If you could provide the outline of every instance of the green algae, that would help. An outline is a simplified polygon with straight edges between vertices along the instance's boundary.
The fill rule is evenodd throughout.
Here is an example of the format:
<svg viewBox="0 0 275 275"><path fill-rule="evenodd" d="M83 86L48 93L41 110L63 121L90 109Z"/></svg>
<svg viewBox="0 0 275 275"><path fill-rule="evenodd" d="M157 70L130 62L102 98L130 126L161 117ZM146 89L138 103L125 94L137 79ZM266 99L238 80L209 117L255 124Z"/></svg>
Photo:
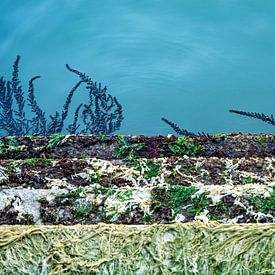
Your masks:
<svg viewBox="0 0 275 275"><path fill-rule="evenodd" d="M66 137L65 136L64 134L53 134L48 141L47 145L46 146L47 149L52 149L61 144L62 140Z"/></svg>
<svg viewBox="0 0 275 275"><path fill-rule="evenodd" d="M98 135L99 140L101 141L105 141L108 137L109 136L105 134L102 134Z"/></svg>
<svg viewBox="0 0 275 275"><path fill-rule="evenodd" d="M93 208L95 204L91 203L87 205L86 204L82 204L77 207L74 212L75 217L77 218L81 218L89 214Z"/></svg>
<svg viewBox="0 0 275 275"><path fill-rule="evenodd" d="M5 141L1 140L0 141L0 156L4 156L9 154L21 152L20 151L25 147L20 145L19 144L15 137L9 136L8 135L5 139Z"/></svg>
<svg viewBox="0 0 275 275"><path fill-rule="evenodd" d="M230 137L226 134L222 133L216 133L218 134L214 134L212 137L216 139L227 139Z"/></svg>
<svg viewBox="0 0 275 275"><path fill-rule="evenodd" d="M144 170L144 175L146 179L151 179L152 177L156 177L160 174L159 173L161 166L159 164L155 164L152 160L148 160L145 162L146 168L145 172Z"/></svg>
<svg viewBox="0 0 275 275"><path fill-rule="evenodd" d="M0 226L0 269L3 274L129 274L212 274L272 274L274 267L272 263L275 256L274 246L275 236L275 224L268 224L224 225L213 222L206 224L199 222L169 225L137 226L111 225L102 224L85 226L81 225L71 226Z"/></svg>
<svg viewBox="0 0 275 275"><path fill-rule="evenodd" d="M178 155L183 155L196 156L198 153L203 151L204 149L204 148L201 144L197 144L197 143L193 141L193 139L185 137L186 136L181 136L180 138L179 136L175 142L169 142L167 143L169 148L174 154Z"/></svg>
<svg viewBox="0 0 275 275"><path fill-rule="evenodd" d="M26 158L28 159L16 160L10 160L8 164L8 174L16 172L17 169L22 165L27 165L34 166L34 167L39 163L43 165L49 165L53 163L54 159L44 158Z"/></svg>
<svg viewBox="0 0 275 275"><path fill-rule="evenodd" d="M270 192L270 197L266 198L258 197L259 196L254 196L252 199L252 203L256 211L261 212L270 212L275 210L275 187L273 187L271 194Z"/></svg>
<svg viewBox="0 0 275 275"><path fill-rule="evenodd" d="M126 138L122 135L118 135L119 148L118 149L115 153L115 157L118 158L122 158L126 160L131 164L136 164L136 160L140 157L137 155L136 156L136 151L138 151L142 149L144 145L144 143L134 143L132 144L127 142Z"/></svg>
<svg viewBox="0 0 275 275"><path fill-rule="evenodd" d="M167 193L168 197L167 199L169 200L171 204L170 205L176 214L181 212L181 209L183 205L186 201L190 200L192 196L193 196L198 189L196 187L192 186L188 187L182 186L172 186Z"/></svg>
<svg viewBox="0 0 275 275"><path fill-rule="evenodd" d="M86 196L86 191L85 189L80 187L73 191L59 195L57 197L62 199L66 198L70 198L75 200L81 198L85 198Z"/></svg>
<svg viewBox="0 0 275 275"><path fill-rule="evenodd" d="M261 136L257 136L257 139L263 149L265 149L267 145L267 137L264 135L259 135Z"/></svg>
<svg viewBox="0 0 275 275"><path fill-rule="evenodd" d="M132 222L136 223L140 223L140 219L145 219L147 223L159 222L172 223L178 222L180 217L184 222L196 219L203 220L205 219L218 221L224 223L231 223L233 218L235 223L246 222L267 222L274 221L275 197L274 188L263 188L258 191L258 185L253 186L244 185L237 186L235 190L227 190L228 194L221 188L215 189L215 185L200 189L196 186L187 186L173 185L168 187L163 186L159 186L148 188L107 188L96 184L93 186L77 188L73 191L56 196L55 202L44 203L44 211L51 210L51 203L55 204L55 210L52 214L57 217L51 221L53 222L60 219L58 212L65 210L72 213L83 212L92 203L94 207L89 210L94 216L99 217L98 209L100 208L105 214L105 219L99 221L103 222L114 221L118 223L125 223L124 218L131 218ZM67 206L65 198L72 199L72 205ZM161 217L162 213L165 213L166 220L164 222ZM85 222L89 222L89 217L84 215L86 220ZM243 190L239 188L243 186ZM237 198L234 194L238 194ZM83 205L80 208L79 204ZM151 216L151 219L147 216Z"/></svg>

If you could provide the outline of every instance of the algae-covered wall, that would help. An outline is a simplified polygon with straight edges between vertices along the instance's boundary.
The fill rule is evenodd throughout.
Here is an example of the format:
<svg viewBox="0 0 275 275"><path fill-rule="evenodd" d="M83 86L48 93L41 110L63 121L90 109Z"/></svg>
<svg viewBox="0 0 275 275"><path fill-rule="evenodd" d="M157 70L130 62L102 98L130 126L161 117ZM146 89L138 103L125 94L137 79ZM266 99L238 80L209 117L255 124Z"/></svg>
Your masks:
<svg viewBox="0 0 275 275"><path fill-rule="evenodd" d="M274 224L264 225L221 225L217 223L205 224L201 222L168 225L138 226L110 225L102 224L86 226L1 226L0 231L0 267L2 274L153 274L271 274L274 270L274 256L275 228Z"/></svg>
<svg viewBox="0 0 275 275"><path fill-rule="evenodd" d="M272 274L275 270L274 229L275 213L275 148L274 135L224 135L192 137L159 136L155 137L137 136L78 136L57 134L49 137L0 137L0 269L5 274L251 274Z"/></svg>

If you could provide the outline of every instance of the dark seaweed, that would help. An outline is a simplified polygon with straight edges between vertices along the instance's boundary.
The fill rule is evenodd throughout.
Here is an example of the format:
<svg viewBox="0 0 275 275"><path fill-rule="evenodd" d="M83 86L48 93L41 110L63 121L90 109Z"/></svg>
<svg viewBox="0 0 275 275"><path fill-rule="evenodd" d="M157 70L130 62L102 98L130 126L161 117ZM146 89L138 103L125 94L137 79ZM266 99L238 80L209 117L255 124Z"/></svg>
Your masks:
<svg viewBox="0 0 275 275"><path fill-rule="evenodd" d="M35 98L34 83L41 76L36 76L30 79L28 87L28 92L27 99L34 117L30 118L26 118L25 107L24 93L18 76L19 72L19 66L20 56L17 57L13 65L12 80L7 82L2 76L0 79L0 130L4 130L7 135L14 136L32 135L41 136L45 136L54 134L64 132L64 126L72 100L73 96L83 82L86 84L86 88L89 92L89 100L88 104L80 104L75 110L73 122L67 126L66 131L70 134L75 134L79 133L84 134L109 134L119 129L123 120L122 107L116 98L107 93L107 87L101 88L101 84L94 82L85 74L73 69L68 65L65 67L70 71L77 74L81 79L77 84L73 86L68 95L65 102L61 113L56 111L54 115L50 115L48 122L45 113L39 106ZM82 117L82 123L78 124L79 116L79 112L82 107L81 119ZM81 124L84 129L78 130ZM15 99L15 105L13 102Z"/></svg>
<svg viewBox="0 0 275 275"><path fill-rule="evenodd" d="M263 114L265 113L250 112L235 110L229 110L229 112L234 113L245 116L252 118L258 119L262 121L272 125L275 126L275 122L274 117L272 114L270 116Z"/></svg>
<svg viewBox="0 0 275 275"><path fill-rule="evenodd" d="M163 118L161 119L170 126L177 134L185 136L192 136L190 137L199 136L203 136L207 137L211 136L207 133L203 132L199 132L196 134L192 132L187 131L189 130L179 128L179 126L173 122L168 120L169 119Z"/></svg>

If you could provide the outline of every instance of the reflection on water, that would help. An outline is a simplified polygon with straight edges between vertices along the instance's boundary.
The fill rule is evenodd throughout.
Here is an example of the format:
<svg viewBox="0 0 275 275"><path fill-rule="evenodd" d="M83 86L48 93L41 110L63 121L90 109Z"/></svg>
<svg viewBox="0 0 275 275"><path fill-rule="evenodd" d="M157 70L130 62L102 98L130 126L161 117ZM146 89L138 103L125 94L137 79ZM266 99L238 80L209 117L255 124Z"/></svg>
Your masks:
<svg viewBox="0 0 275 275"><path fill-rule="evenodd" d="M261 112L268 114L274 113L275 76L275 39L273 34L275 3L271 1L251 1L247 4L236 1L170 1L105 1L35 0L25 1L1 1L0 38L0 74L10 79L11 65L18 54L22 55L20 75L24 89L27 89L29 79L36 74L43 76L37 81L35 93L38 101L48 115L61 109L67 94L76 81L63 66L67 63L90 75L93 80L101 82L108 87L108 93L118 98L124 109L124 118L119 133L148 134L166 134L174 132L160 119L164 117L193 132L203 131L211 133L224 132L274 132L274 127L256 120L231 114L227 110L232 109ZM76 108L84 98L85 89L76 94L72 109Z"/></svg>

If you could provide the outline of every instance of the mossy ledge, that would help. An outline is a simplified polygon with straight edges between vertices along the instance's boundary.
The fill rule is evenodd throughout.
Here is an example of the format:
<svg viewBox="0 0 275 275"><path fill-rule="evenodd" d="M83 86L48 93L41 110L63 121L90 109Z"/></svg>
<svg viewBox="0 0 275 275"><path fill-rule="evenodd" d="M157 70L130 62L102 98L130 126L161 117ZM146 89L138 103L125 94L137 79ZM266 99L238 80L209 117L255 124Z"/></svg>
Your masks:
<svg viewBox="0 0 275 275"><path fill-rule="evenodd" d="M37 158L41 157L48 158L72 158L95 157L103 159L122 159L126 157L137 156L144 158L153 158L186 155L190 156L221 157L253 157L275 156L275 135L243 135L237 134L221 135L217 135L206 137L177 137L172 135L166 136L141 136L103 135L99 136L93 135L63 135L62 134L45 137L28 136L16 137L0 137L0 155L1 159L14 159Z"/></svg>

